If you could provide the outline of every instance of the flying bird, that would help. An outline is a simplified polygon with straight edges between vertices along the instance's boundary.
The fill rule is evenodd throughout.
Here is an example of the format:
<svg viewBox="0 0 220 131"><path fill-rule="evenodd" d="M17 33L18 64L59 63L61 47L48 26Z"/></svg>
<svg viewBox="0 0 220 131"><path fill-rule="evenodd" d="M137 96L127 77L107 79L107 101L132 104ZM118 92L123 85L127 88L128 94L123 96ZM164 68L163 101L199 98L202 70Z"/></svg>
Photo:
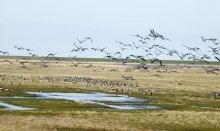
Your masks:
<svg viewBox="0 0 220 131"><path fill-rule="evenodd" d="M9 53L4 51L0 51L0 53L4 54L5 55L9 55Z"/></svg>
<svg viewBox="0 0 220 131"><path fill-rule="evenodd" d="M83 39L85 40L79 40L78 36L77 39L77 41L81 44L85 42L87 40Z"/></svg>
<svg viewBox="0 0 220 131"><path fill-rule="evenodd" d="M56 57L54 56L58 53L50 53L46 56L49 57Z"/></svg>
<svg viewBox="0 0 220 131"><path fill-rule="evenodd" d="M88 40L90 40L93 44L93 41L91 37L87 37L83 39Z"/></svg>

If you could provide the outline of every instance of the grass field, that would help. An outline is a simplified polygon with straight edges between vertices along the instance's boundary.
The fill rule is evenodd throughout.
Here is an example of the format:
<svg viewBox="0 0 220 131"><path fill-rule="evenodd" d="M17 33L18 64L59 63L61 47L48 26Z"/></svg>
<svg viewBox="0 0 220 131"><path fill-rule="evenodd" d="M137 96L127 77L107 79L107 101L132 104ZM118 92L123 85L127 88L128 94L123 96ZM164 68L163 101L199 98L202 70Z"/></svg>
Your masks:
<svg viewBox="0 0 220 131"><path fill-rule="evenodd" d="M90 104L83 102L76 102L64 100L50 100L32 99L0 98L0 101L15 105L34 108L38 110L22 111L12 111L0 110L0 129L5 130L82 130L158 130L220 130L220 97L215 99L212 94L215 92L220 93L220 75L208 74L201 68L185 68L181 69L172 65L178 63L184 65L190 62L167 62L171 64L167 66L168 72L163 69L149 68L149 72L144 70L129 70L133 67L133 63L125 65L118 63L109 61L87 60L85 59L80 61L81 64L77 67L70 66L70 62L64 60L59 62L51 61L47 64L49 68L41 68L40 62L41 58L28 61L25 65L28 69L24 68L16 61L14 57L10 57L13 64L6 62L0 62L0 83L2 90L0 96L32 96L23 92L27 91L36 91L40 90L44 92L88 92L93 91L109 93L125 94L131 96L153 100L152 105L157 105L163 107L159 110L117 110L101 109L101 105ZM133 84L133 87L124 87L120 86L114 87L109 86L89 85L84 82L79 82L75 83L62 81L67 77L88 77L95 80L118 81ZM41 79L49 76L59 79L55 82ZM133 76L135 80L124 80L121 75L128 76ZM119 72L112 72L111 69L118 69ZM92 63L93 68L86 68ZM177 81L181 82L181 85L178 85ZM0 58L3 60L7 58ZM129 91L123 91L129 89Z"/></svg>

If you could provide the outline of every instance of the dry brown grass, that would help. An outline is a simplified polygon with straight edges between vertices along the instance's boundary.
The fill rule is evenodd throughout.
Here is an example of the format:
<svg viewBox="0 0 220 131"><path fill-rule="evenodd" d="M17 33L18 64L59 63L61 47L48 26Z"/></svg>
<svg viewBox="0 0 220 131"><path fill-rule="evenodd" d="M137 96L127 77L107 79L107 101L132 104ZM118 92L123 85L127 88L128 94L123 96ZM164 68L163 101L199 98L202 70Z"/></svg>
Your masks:
<svg viewBox="0 0 220 131"><path fill-rule="evenodd" d="M47 116L37 115L39 116L33 115L24 116L16 115L1 115L0 120L0 124L1 130L13 130L15 129L20 131L37 130L52 130L65 129L69 129L100 130L132 130L130 131L137 130L173 130L184 129L183 126L187 130L199 129L214 130L220 128L219 122L220 120L220 112L198 112L190 111L192 112L186 111L165 111L149 112L125 113L109 112L105 112L99 113L101 112L89 111L83 112L77 111L79 112L65 112L60 115Z"/></svg>
<svg viewBox="0 0 220 131"><path fill-rule="evenodd" d="M88 111L62 112L56 115L14 115L9 113L9 115L0 115L0 130L22 130L20 131L29 130L57 130L61 129L66 130L130 130L216 130L220 129L220 112L215 110L211 110L211 106L209 111L193 111L192 109L179 111L172 110L148 111L124 112L117 112L102 111L104 112ZM127 76L132 75L136 80L134 81L129 81L135 84L137 80L139 87L132 89L134 92L138 92L138 88L166 89L166 92L173 92L177 94L182 94L180 97L176 96L167 98L167 96L163 99L171 99L177 103L169 102L175 105L183 105L190 101L198 104L203 102L210 103L215 100L206 97L212 92L220 92L220 75L208 74L201 68L185 69L182 70L178 69L171 69L176 71L179 73L159 73L154 69L150 69L150 72L137 70L129 72L126 72L126 68L131 68L128 66L123 66L119 64L110 62L106 63L101 62L91 63L86 62L80 65L80 67L70 67L68 62L54 63L49 64L49 68L39 68L40 65L26 64L31 70L22 69L20 64L15 62L13 65L1 62L0 65L0 74L3 75L17 76L21 75L28 78L32 76L66 76L89 77L99 79L122 81L127 82L120 76L125 75ZM48 87L48 85L58 85L62 87L75 87L83 89L87 89L87 87L68 83L55 83L41 82L32 84L31 80L21 84L26 85L38 85ZM176 80L186 81L180 86L176 84L175 79ZM102 90L107 88L95 87L90 87L90 89L97 90ZM88 65L92 63L95 67L91 69L84 67ZM0 81L0 83L6 85L10 84L10 81ZM116 68L121 72L110 72L112 68ZM15 80L13 84L17 84L20 82ZM159 74L162 78L157 77L155 74ZM201 95L198 97L194 97L194 95ZM105 67L104 71L101 67ZM216 100L217 103L220 100Z"/></svg>
<svg viewBox="0 0 220 131"><path fill-rule="evenodd" d="M159 73L154 69L150 69L150 72L144 71L138 71L138 70L127 72L125 71L128 66L124 66L120 64L112 62L95 62L97 63L91 62L86 62L81 64L80 67L71 67L68 62L52 63L49 64L49 68L40 68L39 69L40 65L27 64L25 65L32 70L22 69L20 63L16 62L12 65L8 63L3 63L3 61L0 65L0 74L15 75L21 75L25 77L38 76L68 76L89 77L99 79L125 81L121 76L123 75L127 76L132 75L136 79L139 84L140 88L164 88L177 91L193 91L203 93L214 91L219 92L220 90L220 75L208 74L201 68L185 69L182 70L178 69L173 69L179 73ZM175 80L186 81L179 87L175 81ZM111 72L109 71L114 68L116 68L121 72ZM86 68L89 64L92 64L96 67L92 68ZM163 78L161 78L155 75L159 75ZM128 81L131 82L136 83L136 81ZM26 84L32 84L31 82L29 83L23 83ZM103 71L102 67L106 68ZM35 60L30 62L36 62Z"/></svg>

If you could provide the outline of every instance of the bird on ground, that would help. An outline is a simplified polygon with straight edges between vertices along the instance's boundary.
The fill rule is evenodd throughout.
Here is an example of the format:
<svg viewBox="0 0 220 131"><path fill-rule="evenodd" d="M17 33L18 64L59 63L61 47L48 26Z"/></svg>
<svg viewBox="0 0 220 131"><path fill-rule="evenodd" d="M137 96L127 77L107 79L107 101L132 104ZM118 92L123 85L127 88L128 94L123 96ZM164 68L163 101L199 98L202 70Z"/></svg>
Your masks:
<svg viewBox="0 0 220 131"><path fill-rule="evenodd" d="M215 97L213 98L216 100L219 95L220 97L220 93L214 92L210 94Z"/></svg>
<svg viewBox="0 0 220 131"><path fill-rule="evenodd" d="M22 65L21 68L29 70L31 70L31 69L24 65Z"/></svg>
<svg viewBox="0 0 220 131"><path fill-rule="evenodd" d="M134 80L133 76L123 76L125 75L121 76L126 80Z"/></svg>
<svg viewBox="0 0 220 131"><path fill-rule="evenodd" d="M70 66L78 67L79 66L79 62L76 63L72 62L71 61L72 64Z"/></svg>
<svg viewBox="0 0 220 131"><path fill-rule="evenodd" d="M1 62L7 62L11 64L14 64L9 60L2 60L4 61L0 61Z"/></svg>
<svg viewBox="0 0 220 131"><path fill-rule="evenodd" d="M162 76L158 74L155 74L150 76L155 76L160 78L164 78Z"/></svg>
<svg viewBox="0 0 220 131"><path fill-rule="evenodd" d="M145 64L140 64L136 66L135 69L140 69L147 70L147 72L151 72L147 69L150 67Z"/></svg>
<svg viewBox="0 0 220 131"><path fill-rule="evenodd" d="M26 61L21 61L15 60L18 62L22 65L25 65L23 64L28 63L27 59Z"/></svg>
<svg viewBox="0 0 220 131"><path fill-rule="evenodd" d="M91 68L96 67L91 64L87 65L89 66L84 66L87 68Z"/></svg>
<svg viewBox="0 0 220 131"><path fill-rule="evenodd" d="M49 66L45 64L40 67L41 68L49 68Z"/></svg>
<svg viewBox="0 0 220 131"><path fill-rule="evenodd" d="M180 86L185 82L183 81L179 81L175 80L176 83Z"/></svg>
<svg viewBox="0 0 220 131"><path fill-rule="evenodd" d="M114 72L119 72L119 70L117 69L112 69L109 71Z"/></svg>

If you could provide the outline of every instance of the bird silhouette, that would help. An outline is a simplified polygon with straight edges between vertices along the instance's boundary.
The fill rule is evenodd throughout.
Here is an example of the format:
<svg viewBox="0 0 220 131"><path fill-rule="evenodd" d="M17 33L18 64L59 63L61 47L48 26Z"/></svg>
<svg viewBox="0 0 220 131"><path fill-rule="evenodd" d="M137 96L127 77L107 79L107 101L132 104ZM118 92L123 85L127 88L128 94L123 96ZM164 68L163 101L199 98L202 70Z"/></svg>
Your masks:
<svg viewBox="0 0 220 131"><path fill-rule="evenodd" d="M93 39L91 37L87 37L83 39L88 40L92 41L90 42L93 43Z"/></svg>

